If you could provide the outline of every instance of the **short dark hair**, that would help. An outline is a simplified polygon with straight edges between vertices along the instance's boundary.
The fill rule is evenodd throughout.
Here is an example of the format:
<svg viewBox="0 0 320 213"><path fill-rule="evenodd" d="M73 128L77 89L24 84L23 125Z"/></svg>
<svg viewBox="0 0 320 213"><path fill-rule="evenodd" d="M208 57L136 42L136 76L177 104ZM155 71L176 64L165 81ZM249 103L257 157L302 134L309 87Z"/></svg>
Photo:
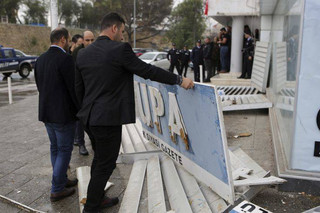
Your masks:
<svg viewBox="0 0 320 213"><path fill-rule="evenodd" d="M224 27L219 30L222 31L226 32L226 29Z"/></svg>
<svg viewBox="0 0 320 213"><path fill-rule="evenodd" d="M102 31L116 24L119 29L121 26L121 24L125 24L125 22L123 18L118 14L114 12L112 12L107 14L106 14L103 18L101 22L101 26L100 30Z"/></svg>
<svg viewBox="0 0 320 213"><path fill-rule="evenodd" d="M77 34L72 37L72 42L76 43L80 37L81 38L83 39L83 36L79 34Z"/></svg>
<svg viewBox="0 0 320 213"><path fill-rule="evenodd" d="M68 39L69 35L69 33L67 29L65 28L57 28L53 30L50 35L50 39L51 43L54 43L59 42L62 37L65 37L65 39Z"/></svg>

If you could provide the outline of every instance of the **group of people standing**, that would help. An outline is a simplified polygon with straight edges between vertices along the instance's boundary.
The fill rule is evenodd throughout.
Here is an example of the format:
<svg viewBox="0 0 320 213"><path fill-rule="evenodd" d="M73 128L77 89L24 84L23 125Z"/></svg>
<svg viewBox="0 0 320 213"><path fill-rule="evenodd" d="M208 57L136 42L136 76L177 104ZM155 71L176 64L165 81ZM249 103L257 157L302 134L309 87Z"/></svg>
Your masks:
<svg viewBox="0 0 320 213"><path fill-rule="evenodd" d="M203 67L203 82L210 82L210 78L214 76L217 73L222 73L230 71L230 58L231 36L223 27L220 34L212 39L209 37L204 38L205 43L201 45L201 40L198 40L195 47L193 48L191 52L188 50L186 44L182 50L177 50L174 42L172 45L172 49L170 49L167 55L168 60L170 60L170 66L169 71L173 72L175 67L177 70L179 75L182 75L186 77L187 71L188 66L190 61L192 61L194 72L194 79L196 82L200 82L200 70L199 66L202 65Z"/></svg>
<svg viewBox="0 0 320 213"><path fill-rule="evenodd" d="M194 74L194 79L196 82L200 82L200 70L199 66L202 65L203 67L203 82L210 82L210 78L219 73L225 73L230 71L231 49L232 29L229 25L226 30L224 27L220 29L220 33L216 36L213 36L213 41L210 36L205 38L205 43L201 45L201 40L198 40L195 47L190 52L185 45L183 50L177 50L174 42L172 45L172 49L170 49L167 55L168 60L170 60L170 66L169 71L173 72L175 67L177 70L179 75L183 75L186 76L188 65L191 60L193 64ZM250 29L248 25L244 25L244 29L243 50L242 48L243 59L242 74L237 78L243 78L250 79L251 77L253 61L254 49L254 40ZM255 35L256 39L259 39L259 31L256 29ZM185 70L183 74L183 69Z"/></svg>
<svg viewBox="0 0 320 213"><path fill-rule="evenodd" d="M145 63L136 57L129 43L122 42L125 23L124 19L117 13L109 13L103 17L101 22L100 35L95 41L93 35L87 31L82 38L78 36L83 41L82 45L76 38L73 46L69 49L69 44L71 37L67 29L63 28L58 28L52 31L50 35L51 47L38 58L35 67L35 79L39 94L39 121L43 122L50 140L50 154L53 171L50 198L52 202L60 200L73 194L76 190L72 187L77 185L77 179L71 180L67 177L67 172L75 139L75 128L83 128L89 136L94 154L87 193L87 197L83 212L97 213L103 208L115 205L119 202L118 198L112 198L105 196L104 191L106 184L115 168L121 142L123 124L134 123L136 119L133 82L133 74L158 82L173 85L179 85L186 90L194 87L192 80L166 71L160 68ZM68 53L72 50L72 55Z"/></svg>

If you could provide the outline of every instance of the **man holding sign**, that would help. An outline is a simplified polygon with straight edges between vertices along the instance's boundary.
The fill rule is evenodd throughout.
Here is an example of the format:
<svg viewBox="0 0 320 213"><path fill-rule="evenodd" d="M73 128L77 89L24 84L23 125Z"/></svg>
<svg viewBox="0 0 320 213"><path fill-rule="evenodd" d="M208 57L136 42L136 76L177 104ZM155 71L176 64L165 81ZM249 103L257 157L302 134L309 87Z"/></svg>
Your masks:
<svg viewBox="0 0 320 213"><path fill-rule="evenodd" d="M109 13L102 19L100 36L88 47L80 51L77 58L76 71L76 92L81 108L77 115L83 123L88 134L92 142L92 146L95 153L91 168L91 177L88 188L87 201L84 208L84 212L98 212L99 209L112 206L118 203L118 198L104 198L104 188L115 167L121 143L122 125L135 122L136 118L135 113L135 107L133 81L133 75L135 74L144 78L163 83L172 85L177 84L186 89L193 88L194 85L191 79L185 78L166 71L160 68L145 63L136 57L131 47L128 43L123 43L124 20L117 13Z"/></svg>

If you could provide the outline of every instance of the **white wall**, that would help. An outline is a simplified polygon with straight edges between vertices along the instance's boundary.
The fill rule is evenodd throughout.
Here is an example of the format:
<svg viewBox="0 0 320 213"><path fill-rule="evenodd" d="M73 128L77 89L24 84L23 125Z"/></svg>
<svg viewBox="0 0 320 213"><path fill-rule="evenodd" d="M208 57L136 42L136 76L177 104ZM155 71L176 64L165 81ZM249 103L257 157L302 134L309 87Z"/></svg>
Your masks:
<svg viewBox="0 0 320 213"><path fill-rule="evenodd" d="M213 0L209 0L209 5L208 16L246 16L259 15L260 7L258 1L254 0L235 0L229 1Z"/></svg>
<svg viewBox="0 0 320 213"><path fill-rule="evenodd" d="M316 121L316 117L320 107L320 98L319 94L320 88L320 74L319 70L320 64L319 55L319 42L314 39L316 38L320 38L320 18L319 14L320 8L320 4L319 0L305 0L305 8L303 26L300 72L298 76L297 101L294 139L292 153L291 165L293 169L297 169L309 171L320 171L320 157L313 157L314 151L315 141L320 141L320 131L317 126Z"/></svg>

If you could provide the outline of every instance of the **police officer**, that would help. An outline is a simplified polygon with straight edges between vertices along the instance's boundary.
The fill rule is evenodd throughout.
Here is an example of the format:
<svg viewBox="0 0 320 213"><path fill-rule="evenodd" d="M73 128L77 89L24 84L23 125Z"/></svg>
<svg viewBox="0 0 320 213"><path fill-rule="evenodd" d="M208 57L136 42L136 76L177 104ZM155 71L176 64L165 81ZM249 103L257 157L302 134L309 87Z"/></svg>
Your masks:
<svg viewBox="0 0 320 213"><path fill-rule="evenodd" d="M210 37L206 37L208 38L205 38L205 44L203 48L203 53L205 69L207 72L207 76L204 80L204 82L210 82L210 79L213 75L213 64L212 57L213 47L213 43L211 41Z"/></svg>
<svg viewBox="0 0 320 213"><path fill-rule="evenodd" d="M181 75L180 64L180 54L179 50L176 49L176 44L174 43L172 43L172 49L170 49L167 55L167 59L170 61L170 66L169 71L173 73L174 71L174 67L176 67L178 74Z"/></svg>
<svg viewBox="0 0 320 213"><path fill-rule="evenodd" d="M245 36L245 40L244 47L242 50L244 59L243 60L243 68L241 76L237 78L245 78L250 79L251 77L253 61L253 54L254 50L253 39L251 36L251 32L250 30L246 30L244 34Z"/></svg>
<svg viewBox="0 0 320 213"><path fill-rule="evenodd" d="M186 77L188 66L188 65L190 61L190 52L187 48L187 44L186 46L185 44L183 50L181 50L181 69L180 73L182 74L183 73L183 69L185 68L184 77Z"/></svg>
<svg viewBox="0 0 320 213"><path fill-rule="evenodd" d="M200 74L199 65L203 65L203 50L201 44L201 40L198 40L195 47L192 50L191 59L193 64L194 70L194 79L196 82L200 82Z"/></svg>

